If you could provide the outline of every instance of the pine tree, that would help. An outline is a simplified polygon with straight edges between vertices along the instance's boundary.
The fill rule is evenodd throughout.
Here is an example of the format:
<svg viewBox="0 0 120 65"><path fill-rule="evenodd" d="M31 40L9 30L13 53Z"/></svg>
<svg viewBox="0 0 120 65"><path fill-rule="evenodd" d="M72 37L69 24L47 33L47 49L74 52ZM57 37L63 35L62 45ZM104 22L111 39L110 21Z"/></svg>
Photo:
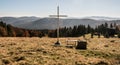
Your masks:
<svg viewBox="0 0 120 65"><path fill-rule="evenodd" d="M111 22L110 27L111 28L113 28L113 24Z"/></svg>
<svg viewBox="0 0 120 65"><path fill-rule="evenodd" d="M105 25L105 28L108 28L108 25L105 21L104 27Z"/></svg>
<svg viewBox="0 0 120 65"><path fill-rule="evenodd" d="M89 24L88 23L87 30L87 34L91 32L91 28Z"/></svg>
<svg viewBox="0 0 120 65"><path fill-rule="evenodd" d="M72 36L75 37L77 36L77 26L74 26L72 30Z"/></svg>

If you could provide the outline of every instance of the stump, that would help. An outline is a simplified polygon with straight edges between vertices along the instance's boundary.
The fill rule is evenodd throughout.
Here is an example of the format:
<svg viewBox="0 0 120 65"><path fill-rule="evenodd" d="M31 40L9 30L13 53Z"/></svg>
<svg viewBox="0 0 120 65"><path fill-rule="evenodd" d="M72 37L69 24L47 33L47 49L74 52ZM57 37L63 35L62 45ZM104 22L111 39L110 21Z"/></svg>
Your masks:
<svg viewBox="0 0 120 65"><path fill-rule="evenodd" d="M87 42L85 41L78 41L77 44L76 49L81 49L86 50L87 48Z"/></svg>

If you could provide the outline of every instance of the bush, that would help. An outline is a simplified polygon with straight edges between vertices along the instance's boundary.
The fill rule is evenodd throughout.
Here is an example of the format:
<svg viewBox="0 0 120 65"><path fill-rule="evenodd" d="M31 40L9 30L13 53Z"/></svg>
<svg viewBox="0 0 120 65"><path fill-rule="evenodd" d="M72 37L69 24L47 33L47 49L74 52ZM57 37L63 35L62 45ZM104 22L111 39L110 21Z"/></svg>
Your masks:
<svg viewBox="0 0 120 65"><path fill-rule="evenodd" d="M118 38L120 38L120 31L118 34Z"/></svg>

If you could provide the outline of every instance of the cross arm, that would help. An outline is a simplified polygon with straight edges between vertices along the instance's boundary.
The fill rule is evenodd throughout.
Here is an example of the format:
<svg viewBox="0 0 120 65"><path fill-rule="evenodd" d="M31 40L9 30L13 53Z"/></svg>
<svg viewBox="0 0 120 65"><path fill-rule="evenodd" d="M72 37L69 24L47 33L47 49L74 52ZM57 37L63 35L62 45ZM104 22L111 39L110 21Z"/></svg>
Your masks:
<svg viewBox="0 0 120 65"><path fill-rule="evenodd" d="M57 16L62 17L67 17L67 15L49 15L49 17L59 17Z"/></svg>

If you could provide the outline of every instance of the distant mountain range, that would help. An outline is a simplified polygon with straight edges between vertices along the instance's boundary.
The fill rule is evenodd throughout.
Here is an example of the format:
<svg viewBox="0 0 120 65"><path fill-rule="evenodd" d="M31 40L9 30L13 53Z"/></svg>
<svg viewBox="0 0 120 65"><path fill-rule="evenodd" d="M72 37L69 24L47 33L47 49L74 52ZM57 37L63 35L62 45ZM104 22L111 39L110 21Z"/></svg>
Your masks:
<svg viewBox="0 0 120 65"><path fill-rule="evenodd" d="M57 19L55 18L46 18L32 17L0 17L0 21L1 20L6 23L9 24L10 24L16 27L28 29L56 29L57 27ZM72 18L60 19L60 26L62 27L66 27L64 26L69 27L71 26L72 28L74 25L78 25L82 24L87 26L88 24L93 27L94 27L103 23L107 22L108 24L112 23L116 22L114 23L120 24L120 18L116 18L106 17L94 16L90 16L92 17L77 18Z"/></svg>
<svg viewBox="0 0 120 65"><path fill-rule="evenodd" d="M102 21L106 20L108 21L113 20L120 20L120 18L107 17L99 16L91 16L89 17L83 17L85 18L97 20L104 20Z"/></svg>

